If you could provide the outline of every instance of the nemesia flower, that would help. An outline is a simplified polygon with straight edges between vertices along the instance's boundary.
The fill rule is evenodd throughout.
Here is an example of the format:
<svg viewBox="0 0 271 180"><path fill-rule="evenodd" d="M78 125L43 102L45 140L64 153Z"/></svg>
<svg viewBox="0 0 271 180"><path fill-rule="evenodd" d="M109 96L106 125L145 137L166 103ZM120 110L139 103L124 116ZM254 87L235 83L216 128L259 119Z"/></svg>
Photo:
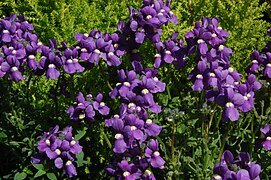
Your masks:
<svg viewBox="0 0 271 180"><path fill-rule="evenodd" d="M261 168L260 165L250 161L250 157L248 153L241 152L239 155L239 159L235 160L234 159L233 155L230 151L226 150L223 154L219 163L215 165L214 169L213 170L214 176L213 174L212 180L224 180L228 179L237 180L241 180L245 179L252 180L258 180L260 179L259 175L260 175Z"/></svg>
<svg viewBox="0 0 271 180"><path fill-rule="evenodd" d="M95 112L97 112L102 115L108 115L110 111L110 107L106 106L104 102L102 102L103 96L100 92L95 99L92 99L92 95L90 94L87 95L87 100L81 92L79 92L77 98L76 96L77 101L71 106L67 109L67 113L70 115L70 119L73 121L78 122L85 120L86 123L93 123L94 121L94 116L98 114Z"/></svg>
<svg viewBox="0 0 271 180"><path fill-rule="evenodd" d="M72 127L70 126L65 127L63 131L59 131L59 127L57 124L54 128L50 128L49 132L44 132L44 134L38 144L39 153L30 158L33 164L37 164L42 163L42 160L53 160L56 168L61 169L63 168L65 174L67 174L70 178L76 176L77 174L76 169L73 162L75 159L75 155L81 153L82 151L82 146L79 145L79 142L72 137Z"/></svg>
<svg viewBox="0 0 271 180"><path fill-rule="evenodd" d="M261 131L263 137L262 144L261 142L262 147L269 151L270 149L271 151L271 126L268 124L267 124L259 130Z"/></svg>

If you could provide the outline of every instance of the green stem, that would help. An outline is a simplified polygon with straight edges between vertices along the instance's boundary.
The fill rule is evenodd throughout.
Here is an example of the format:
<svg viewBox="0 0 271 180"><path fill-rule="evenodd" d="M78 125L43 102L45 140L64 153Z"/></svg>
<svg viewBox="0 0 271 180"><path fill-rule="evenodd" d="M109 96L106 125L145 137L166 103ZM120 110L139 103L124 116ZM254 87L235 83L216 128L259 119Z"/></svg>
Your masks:
<svg viewBox="0 0 271 180"><path fill-rule="evenodd" d="M217 106L216 104L212 112L209 123L208 128L208 132L209 134L209 130L211 127L212 123L216 110Z"/></svg>
<svg viewBox="0 0 271 180"><path fill-rule="evenodd" d="M174 145L175 141L175 126L176 126L174 121L173 120L172 130L171 145L171 160L173 165L173 169L175 172L176 166L175 151L175 143Z"/></svg>
<svg viewBox="0 0 271 180"><path fill-rule="evenodd" d="M170 82L166 87L167 95L168 93L168 98L171 99L171 95L169 86Z"/></svg>
<svg viewBox="0 0 271 180"><path fill-rule="evenodd" d="M228 132L230 127L230 123L228 122L226 127L226 131L224 135L223 134L222 144L220 149L219 158L221 158L222 154L223 154L226 141L228 137Z"/></svg>
<svg viewBox="0 0 271 180"><path fill-rule="evenodd" d="M108 80L107 81L107 85L110 89L112 92L113 89Z"/></svg>
<svg viewBox="0 0 271 180"><path fill-rule="evenodd" d="M55 114L59 113L58 112L58 99L57 94L58 96L58 91L61 79L62 76L61 75L58 79L55 89L55 93L54 91L55 95L54 99L55 103Z"/></svg>
<svg viewBox="0 0 271 180"><path fill-rule="evenodd" d="M27 104L30 104L29 96L30 92L30 83L32 76L32 75L31 73L27 81L27 95L26 93L27 99Z"/></svg>
<svg viewBox="0 0 271 180"><path fill-rule="evenodd" d="M102 134L106 142L110 149L112 149L112 145L107 137L107 136L103 131Z"/></svg>

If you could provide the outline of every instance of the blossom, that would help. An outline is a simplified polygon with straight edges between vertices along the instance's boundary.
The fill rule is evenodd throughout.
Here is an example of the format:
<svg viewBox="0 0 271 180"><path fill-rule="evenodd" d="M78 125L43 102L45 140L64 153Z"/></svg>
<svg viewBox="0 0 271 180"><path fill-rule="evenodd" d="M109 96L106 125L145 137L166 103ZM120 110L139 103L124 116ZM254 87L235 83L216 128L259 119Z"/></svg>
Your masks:
<svg viewBox="0 0 271 180"><path fill-rule="evenodd" d="M260 165L256 164L255 162L251 162L249 154L244 152L239 153L239 158L236 160L234 160L234 156L229 150L225 150L223 154L219 163L215 165L214 169L213 170L214 175L211 180L237 179L235 180L251 179L255 180L260 179L259 175L260 175L261 168Z"/></svg>
<svg viewBox="0 0 271 180"><path fill-rule="evenodd" d="M70 126L65 127L63 131L59 131L59 127L57 124L54 128L50 128L49 132L44 132L44 134L41 138L41 139L38 143L38 145L39 153L30 158L33 164L37 164L42 163L42 160L51 160L55 162L54 163L55 167L59 169L63 169L65 174L66 174L70 177L73 177L77 175L76 169L73 162L75 159L75 155L81 153L82 151L82 146L79 145L79 142L72 137L72 127ZM45 159L43 159L43 158L45 154Z"/></svg>
<svg viewBox="0 0 271 180"><path fill-rule="evenodd" d="M261 131L263 138L262 143L261 143L263 148L264 148L269 151L270 149L271 151L271 126L268 124L267 124L259 130Z"/></svg>

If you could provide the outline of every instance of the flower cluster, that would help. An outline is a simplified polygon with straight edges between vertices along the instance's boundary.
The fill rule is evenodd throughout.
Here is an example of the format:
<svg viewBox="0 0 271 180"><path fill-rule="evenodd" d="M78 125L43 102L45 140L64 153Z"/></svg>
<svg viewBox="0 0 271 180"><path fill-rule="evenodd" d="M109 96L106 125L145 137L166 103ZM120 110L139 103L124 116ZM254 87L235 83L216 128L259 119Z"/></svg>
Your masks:
<svg viewBox="0 0 271 180"><path fill-rule="evenodd" d="M243 152L239 153L239 156L237 160L234 160L234 156L233 155L230 151L226 150L223 154L219 163L214 166L213 173L215 174L212 179L213 180L241 180L245 179L254 180L258 180L260 179L259 175L260 175L261 168L260 165L256 164L255 162L251 162L249 153Z"/></svg>
<svg viewBox="0 0 271 180"><path fill-rule="evenodd" d="M158 80L156 76L158 71L150 69L146 69L142 74L136 74L133 70L129 71L119 70L118 74L120 81L109 95L113 98L120 97L121 104L119 115L114 115L114 117L105 121L106 126L113 128L116 134L115 137L115 141L113 151L118 155L114 163L109 166L106 170L108 174L117 178L118 179L125 179L129 177L135 179L155 179L149 167L158 168L163 168L165 163L159 152L158 140L150 139L147 137L154 137L159 135L161 131L161 127L148 118L147 110L157 114L161 111L161 107L154 101L153 94L165 91L165 84Z"/></svg>
<svg viewBox="0 0 271 180"><path fill-rule="evenodd" d="M2 77L6 74L9 74L10 79L17 82L24 79L22 74L25 70L25 66L37 75L41 75L45 73L47 78L56 79L60 76L62 67L67 74L81 73L86 69L90 69L94 63L98 64L100 57L110 66L119 66L121 63L119 56L123 55L125 51L118 48L118 43L120 39L118 34L114 33L110 35L106 33L103 34L99 31L92 30L89 34L76 34L75 39L79 42L75 45L68 48L64 41L62 42L62 46L58 47L56 40L52 39L49 41L50 45L46 46L39 42L37 34L32 34L33 29L34 31L33 25L26 21L24 16L19 16L13 15L1 20L0 25L1 39L0 43L1 47L0 56L0 77ZM42 57L39 60L38 57Z"/></svg>
<svg viewBox="0 0 271 180"><path fill-rule="evenodd" d="M31 24L26 21L24 16L11 15L11 17L3 18L0 23L0 38L1 36L0 43L1 47L0 54L0 78L7 74L11 80L16 81L16 82L24 79L22 73L24 69L23 65L26 64L30 69L36 66L35 62L35 56L39 45L38 41L38 37L36 34L32 34L33 28L32 24Z"/></svg>
<svg viewBox="0 0 271 180"><path fill-rule="evenodd" d="M261 140L262 138L261 143L261 147L262 147L269 151L271 150L271 126L268 124L265 125L265 126L260 129L262 137Z"/></svg>
<svg viewBox="0 0 271 180"><path fill-rule="evenodd" d="M244 112L250 111L254 106L254 92L261 88L261 84L256 80L256 76L252 74L248 75L246 82L240 84L241 75L230 66L229 59L232 53L232 50L224 45L225 41L229 34L218 25L218 18L211 19L203 17L201 21L195 23L195 28L188 32L185 36L187 44L188 53L196 52L195 60L197 64L188 77L193 81L192 89L195 91L200 91L205 90L206 94L206 99L209 101L214 101L223 108L223 119L226 120L236 121L239 117L239 109Z"/></svg>
<svg viewBox="0 0 271 180"><path fill-rule="evenodd" d="M263 49L263 55L260 54L257 50L255 51L250 55L251 63L247 68L246 70L248 73L255 74L261 73L264 77L271 78L271 44L269 41ZM270 35L271 29L271 28L267 30L267 35Z"/></svg>
<svg viewBox="0 0 271 180"><path fill-rule="evenodd" d="M161 44L160 36L162 35L162 31L161 27L168 24L169 21L175 24L178 24L178 19L170 9L170 2L166 0L165 4L162 0L152 1L147 0L142 2L143 4L140 9L134 9L131 7L129 7L130 13L130 17L128 23L120 22L118 25L118 32L120 36L119 47L125 50L126 53L130 55L130 59L131 59L134 70L139 72L143 70L143 68L140 61L143 59L139 52L139 48L142 43L147 39L151 42L155 44L157 43ZM163 57L166 50L162 49L161 45L156 45L159 46L159 52L163 53ZM172 47L167 47L169 48L173 51ZM158 68L158 61L157 63L156 63Z"/></svg>
<svg viewBox="0 0 271 180"><path fill-rule="evenodd" d="M77 102L74 103L74 105L70 106L67 111L67 112L70 116L70 119L75 122L80 122L84 120L85 120L86 123L93 123L95 119L94 120L95 115L97 112L102 115L108 115L110 111L110 108L107 106L105 104L102 100L103 100L103 95L100 93L98 93L98 94L95 98L90 94L87 95L85 99L84 95L80 92L79 92L77 97L76 98Z"/></svg>
<svg viewBox="0 0 271 180"><path fill-rule="evenodd" d="M66 174L70 177L76 176L77 175L76 168L73 163L75 159L75 155L80 153L81 151L82 153L82 146L79 145L79 142L72 137L72 127L68 126L63 129L63 131L59 131L59 126L57 125L53 128L49 128L49 132L45 132L38 143L39 154L34 155L31 159L32 163L34 164L38 164L42 163L42 161L47 159L55 161L54 162L54 164L56 168L61 169L63 168L65 174Z"/></svg>
<svg viewBox="0 0 271 180"><path fill-rule="evenodd" d="M166 40L163 42L159 42L155 43L155 46L157 50L157 54L155 56L154 68L158 68L165 63L169 63L167 64L173 63L176 67L181 68L183 68L185 65L185 60L187 57L188 52L187 51L187 47L183 44L182 40L178 40L177 38L179 34L180 33L174 32L171 37L170 39Z"/></svg>
<svg viewBox="0 0 271 180"><path fill-rule="evenodd" d="M143 59L139 52L139 47L147 38L155 44L159 53L156 57L155 67L158 68L162 62L170 63L174 60L180 67L183 62L182 58L183 56L180 50L182 46L182 42L177 42L175 35L170 41L160 42L160 37L162 33L161 25L167 25L169 21L177 25L178 20L170 9L170 2L159 0L157 1L143 1L143 6L138 10L134 9L130 6L130 18L127 23L121 22L118 25L118 30L112 34L104 33L97 30L93 30L89 33L83 34L77 33L74 38L78 43L68 48L66 42L61 42L62 46L58 48L57 43L54 39L50 39L50 46L46 46L38 41L38 35L30 33L34 30L33 25L26 21L24 16L19 16L13 15L1 20L0 26L1 38L0 44L2 48L0 55L0 78L9 73L10 79L17 82L24 79L22 73L25 69L24 64L37 75L46 74L46 78L55 79L59 78L62 69L69 74L79 73L92 68L94 64L98 64L101 57L109 66L119 66L122 61L119 57L125 54L130 54L134 69L140 72L143 68L140 62ZM39 55L42 58L38 59ZM161 56L160 61L158 56Z"/></svg>

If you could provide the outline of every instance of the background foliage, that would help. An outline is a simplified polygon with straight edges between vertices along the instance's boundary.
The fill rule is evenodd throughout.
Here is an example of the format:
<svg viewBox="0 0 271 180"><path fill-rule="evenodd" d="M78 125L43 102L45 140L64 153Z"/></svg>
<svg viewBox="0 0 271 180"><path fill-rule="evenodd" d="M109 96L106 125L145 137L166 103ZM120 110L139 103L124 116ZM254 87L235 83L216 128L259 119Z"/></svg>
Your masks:
<svg viewBox="0 0 271 180"><path fill-rule="evenodd" d="M193 67L193 63L189 62L186 70L175 69L170 65L165 66L159 74L167 85L168 91L157 98L164 108L163 113L154 118L164 129L160 138L161 147L168 164L161 177L172 179L207 179L211 177L213 167L218 161L222 151L226 148L230 149L234 152L246 151L250 152L254 161L264 157L264 152L254 153L254 143L259 134L259 127L270 120L271 115L270 106L270 100L265 98L271 96L267 86L261 91L256 104L258 108L254 112L245 114L234 125L220 121L221 110L204 102L202 95L191 91L190 84L187 78L188 73ZM89 71L79 75L68 76L68 90L70 94L66 97L60 95L63 77L58 81L47 80L43 77L36 77L29 75L25 82L15 83L0 78L1 87L0 92L0 140L1 146L0 151L1 157L0 174L6 179L43 176L47 167L33 167L29 158L37 151L36 144L42 132L57 123L63 126L71 123L65 111L74 100L78 91L96 94L100 92L107 94L117 81L115 68L109 68L103 63ZM24 14L33 25L42 43L48 44L48 39L54 38L59 42L65 40L70 45L74 44L74 36L76 32L87 33L93 29L98 29L104 32L115 32L117 23L121 20L127 20L129 15L128 6L140 7L142 1L136 0L131 1L125 0L112 1L88 0L61 0L57 1L45 0L2 0L0 4L0 16L7 16L13 13ZM168 38L172 32L179 31L181 37L192 28L194 22L200 20L202 16L212 17L218 16L221 22L221 26L231 34L226 45L233 49L233 55L230 60L232 64L239 72L243 72L250 61L249 57L251 52L256 49L261 50L269 39L265 35L267 29L271 24L264 19L264 13L269 13L270 4L256 0L190 0L186 1L176 0L172 2L172 10L179 19L178 26L171 24L164 29L164 38ZM97 119L92 127L87 128L72 124L77 130L78 137L82 136L80 141L84 148L84 157L80 160L81 167L78 168L78 178L108 179L103 170L112 158L110 153L112 149L108 141L113 138L103 124L103 119ZM209 137L205 137L201 126L207 112L207 118L213 117L213 123L210 127ZM151 68L154 52L150 51L147 43L141 50L147 63ZM266 164L263 178L268 179L271 166ZM59 178L63 178L61 174L56 171L47 171L47 176L51 177L50 173L54 173ZM116 102L105 98L111 107L116 107ZM225 133L230 131L230 136Z"/></svg>

